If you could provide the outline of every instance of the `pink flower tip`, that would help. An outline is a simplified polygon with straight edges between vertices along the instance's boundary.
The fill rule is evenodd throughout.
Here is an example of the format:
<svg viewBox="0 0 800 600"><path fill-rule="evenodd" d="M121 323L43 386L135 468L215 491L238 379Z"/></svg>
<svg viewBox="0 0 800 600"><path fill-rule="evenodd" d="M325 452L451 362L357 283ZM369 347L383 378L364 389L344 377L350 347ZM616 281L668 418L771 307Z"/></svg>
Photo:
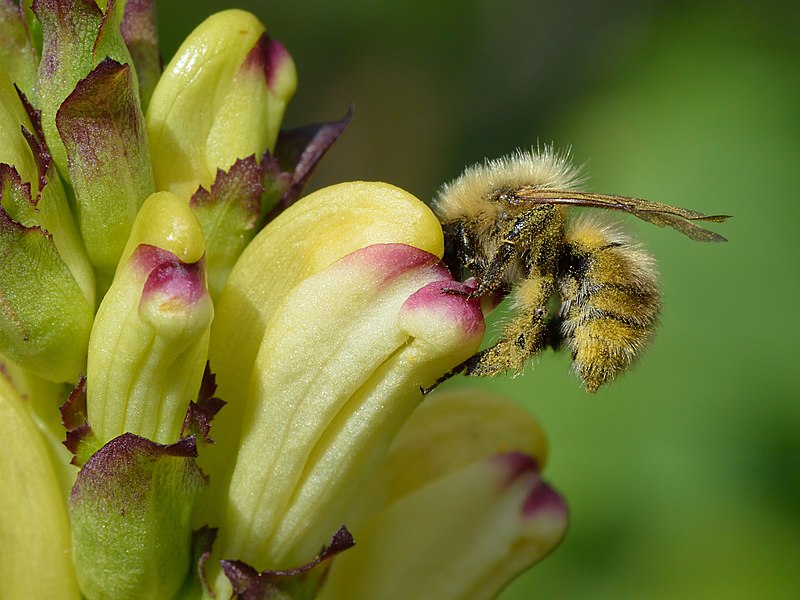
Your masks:
<svg viewBox="0 0 800 600"><path fill-rule="evenodd" d="M174 253L152 246L141 244L134 253L132 260L134 266L147 275L142 294L142 302L146 302L157 295L162 299L178 300L187 305L194 304L206 296L207 292L205 284L204 260L194 263L183 263Z"/></svg>
<svg viewBox="0 0 800 600"><path fill-rule="evenodd" d="M448 322L459 324L459 328L468 338L477 335L482 336L485 330L485 325L479 299L470 297L473 289L457 281L446 279L429 283L410 296L404 304L402 310L414 312L424 310L431 310L443 315Z"/></svg>
<svg viewBox="0 0 800 600"><path fill-rule="evenodd" d="M522 509L523 517L529 519L538 517L544 513L554 515L566 516L567 509L564 500L556 491L543 481L538 480L531 490L524 503Z"/></svg>
<svg viewBox="0 0 800 600"><path fill-rule="evenodd" d="M263 72L267 85L270 90L274 92L277 76L283 66L287 61L291 62L291 56L284 46L279 42L270 37L266 32L260 38L248 55L244 63L247 68Z"/></svg>

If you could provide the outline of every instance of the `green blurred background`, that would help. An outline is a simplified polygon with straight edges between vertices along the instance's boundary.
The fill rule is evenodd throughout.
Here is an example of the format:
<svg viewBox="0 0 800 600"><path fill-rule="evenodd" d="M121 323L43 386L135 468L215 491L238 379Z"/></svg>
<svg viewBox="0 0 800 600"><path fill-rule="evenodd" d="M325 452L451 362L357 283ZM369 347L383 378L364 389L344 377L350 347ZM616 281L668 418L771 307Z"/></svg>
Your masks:
<svg viewBox="0 0 800 600"><path fill-rule="evenodd" d="M593 191L641 196L706 212L734 214L734 220L712 227L731 239L727 245L698 244L672 231L634 222L629 223L658 259L665 293L662 323L654 343L635 370L593 397L584 393L569 369L569 356L546 352L519 378L465 383L498 389L532 408L549 432L552 453L546 476L564 493L571 507L571 529L559 550L504 591L502 598L800 598L800 368L797 364L800 285L797 173L800 169L800 9L796 3L618 1L541 3L522 0L372 2L359 0L319 3L295 0L161 1L159 17L167 60L182 39L209 11L236 6L255 11L294 55L301 83L286 120L289 126L341 117L352 100L356 110L352 124L310 183L313 188L352 178L389 180L425 199L467 164L543 141L571 147L577 162L588 162Z"/></svg>

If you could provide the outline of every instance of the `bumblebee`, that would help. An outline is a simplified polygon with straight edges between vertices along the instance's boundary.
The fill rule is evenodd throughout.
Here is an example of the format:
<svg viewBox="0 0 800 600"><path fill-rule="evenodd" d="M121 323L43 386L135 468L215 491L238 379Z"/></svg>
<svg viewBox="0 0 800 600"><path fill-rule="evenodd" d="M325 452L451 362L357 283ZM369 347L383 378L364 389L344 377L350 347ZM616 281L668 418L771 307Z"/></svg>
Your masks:
<svg viewBox="0 0 800 600"><path fill-rule="evenodd" d="M474 276L475 290L469 295L489 301L509 296L513 312L498 341L444 376L438 383L460 372L475 376L492 376L505 372L520 373L529 358L547 346L565 346L571 351L573 368L589 392L594 392L628 368L646 346L655 329L661 303L658 279L653 258L633 239L614 225L601 222L596 215L574 216L576 206L626 212L655 225L672 227L696 241L720 242L726 239L694 222L723 222L729 215L709 215L648 200L578 191L582 183L581 170L573 166L568 155L546 147L528 152L522 151L468 168L460 177L443 186L431 206L442 224L445 237L445 261L455 276L462 278L466 269Z"/></svg>

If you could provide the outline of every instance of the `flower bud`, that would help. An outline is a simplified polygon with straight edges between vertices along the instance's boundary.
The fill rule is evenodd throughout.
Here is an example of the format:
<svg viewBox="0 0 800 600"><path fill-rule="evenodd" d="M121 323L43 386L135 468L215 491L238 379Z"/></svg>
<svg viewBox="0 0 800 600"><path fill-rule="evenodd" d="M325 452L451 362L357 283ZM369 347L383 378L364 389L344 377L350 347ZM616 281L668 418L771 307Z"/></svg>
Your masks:
<svg viewBox="0 0 800 600"><path fill-rule="evenodd" d="M197 396L206 360L213 308L207 293L202 258L202 239L198 224L186 202L167 192L150 196L141 210L123 260L113 282L98 311L90 340L87 377L88 415L90 425L103 442L127 431L160 443L177 441L189 401Z"/></svg>
<svg viewBox="0 0 800 600"><path fill-rule="evenodd" d="M0 373L0 437L3 447L0 457L0 521L0 546L3 550L0 562L0 578L3 598L61 598L78 600L80 596L71 561L70 531L65 502L45 444L21 399L2 373Z"/></svg>
<svg viewBox="0 0 800 600"><path fill-rule="evenodd" d="M187 38L165 70L154 91L147 112L147 124L155 173L156 189L170 191L189 200L200 185L209 190L218 169L226 171L239 159L253 155L259 157L274 145L285 107L295 88L296 74L292 59L282 45L269 37L256 17L242 10L229 10L215 14L199 25Z"/></svg>

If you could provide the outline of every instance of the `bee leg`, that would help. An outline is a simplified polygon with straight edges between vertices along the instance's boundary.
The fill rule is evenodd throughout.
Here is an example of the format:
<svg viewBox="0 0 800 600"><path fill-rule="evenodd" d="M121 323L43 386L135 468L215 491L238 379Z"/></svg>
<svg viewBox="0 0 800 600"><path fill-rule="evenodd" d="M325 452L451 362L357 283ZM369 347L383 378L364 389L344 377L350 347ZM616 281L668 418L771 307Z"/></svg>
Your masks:
<svg viewBox="0 0 800 600"><path fill-rule="evenodd" d="M508 371L521 372L528 358L545 347L548 336L547 309L547 301L555 289L552 277L535 276L522 281L512 293L512 305L516 310L515 316L505 326L501 338L495 345L480 352L466 362L465 374L475 376L493 376Z"/></svg>
<svg viewBox="0 0 800 600"><path fill-rule="evenodd" d="M427 387L420 386L420 390L423 396L428 394L441 384L458 374L465 372L468 368L468 363L476 357L472 357L455 367L441 376L431 385Z"/></svg>
<svg viewBox="0 0 800 600"><path fill-rule="evenodd" d="M554 286L552 278L536 276L525 280L516 287L512 294L512 302L517 311L516 315L507 325L500 340L493 346L479 352L441 376L429 387L419 387L423 395L428 394L441 384L454 376L462 373L472 376L494 376L506 371L520 372L528 358L546 346L550 335L550 323L546 318L546 303L553 292Z"/></svg>
<svg viewBox="0 0 800 600"><path fill-rule="evenodd" d="M544 348L548 348L558 351L562 345L564 338L562 330L563 320L561 315L558 314L546 321L546 331L544 336L543 345Z"/></svg>
<svg viewBox="0 0 800 600"><path fill-rule="evenodd" d="M513 259L519 255L518 242L522 242L521 247L526 247L525 241L531 236L534 222L527 213L519 217L512 222L504 234L498 247L486 266L483 273L476 273L480 280L480 285L472 296L478 297L495 291L503 286L506 272Z"/></svg>

